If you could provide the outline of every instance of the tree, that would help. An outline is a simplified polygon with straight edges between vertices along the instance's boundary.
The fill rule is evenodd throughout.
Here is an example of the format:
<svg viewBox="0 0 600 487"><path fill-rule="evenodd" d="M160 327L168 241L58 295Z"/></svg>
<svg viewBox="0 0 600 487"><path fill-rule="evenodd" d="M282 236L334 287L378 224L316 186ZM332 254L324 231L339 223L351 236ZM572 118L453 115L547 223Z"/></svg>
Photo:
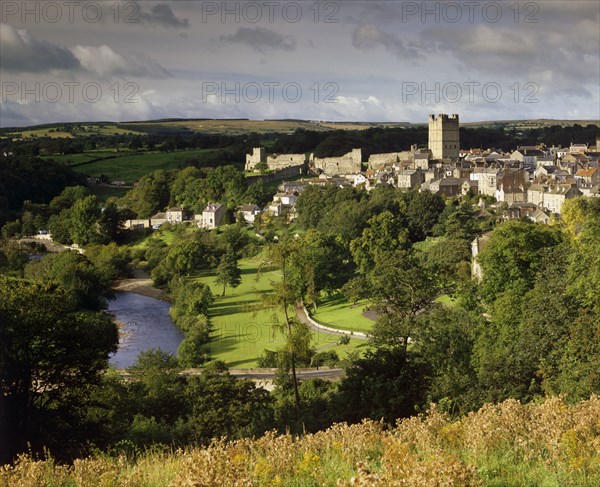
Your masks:
<svg viewBox="0 0 600 487"><path fill-rule="evenodd" d="M76 301L67 292L53 284L31 282L0 277L0 397L6 417L0 422L2 441L0 445L6 449L1 452L0 461L8 461L13 454L24 449L27 441L36 449L44 445L53 447L57 445L61 436L59 429L73 420L68 409L64 409L64 404L84 401L79 395L88 385L98 382L101 373L106 367L109 354L116 351L118 340L117 328L108 315L78 311Z"/></svg>
<svg viewBox="0 0 600 487"><path fill-rule="evenodd" d="M383 252L378 257L373 271L370 275L370 298L379 317L373 328L373 340L380 345L401 346L406 351L409 339L417 325L417 316L426 311L430 307L435 291L431 277L419 264L418 260L412 253L402 250Z"/></svg>
<svg viewBox="0 0 600 487"><path fill-rule="evenodd" d="M205 346L209 341L209 329L207 320L202 320L196 319L194 325L188 327L185 338L178 347L177 354L178 361L181 367L199 367L208 360L208 354Z"/></svg>
<svg viewBox="0 0 600 487"><path fill-rule="evenodd" d="M69 213L69 219L70 227L69 232L73 241L79 245L86 245L94 243L103 243L103 239L99 232L98 224L101 214L101 209L96 197L92 195L76 201Z"/></svg>
<svg viewBox="0 0 600 487"><path fill-rule="evenodd" d="M238 265L237 256L231 251L227 251L221 258L221 260L217 269L217 274L215 282L217 284L222 284L223 286L222 296L225 296L226 285L235 288L241 284L241 271Z"/></svg>
<svg viewBox="0 0 600 487"><path fill-rule="evenodd" d="M350 279L347 283L345 283L341 289L342 292L347 299L353 303L353 306L356 306L357 302L362 299L368 297L368 283L366 277L361 276Z"/></svg>
<svg viewBox="0 0 600 487"><path fill-rule="evenodd" d="M307 304L311 304L316 308L321 291L333 291L339 289L349 278L354 270L347 248L334 236L324 234L316 230L311 229L296 239L296 252L290 255L288 281L289 285L294 288L294 292Z"/></svg>
<svg viewBox="0 0 600 487"><path fill-rule="evenodd" d="M172 175L163 170L158 170L151 174L143 177L137 182L135 187L128 191L122 201L129 208L137 214L139 218L148 218L158 211L162 210L168 205L170 197L170 184Z"/></svg>
<svg viewBox="0 0 600 487"><path fill-rule="evenodd" d="M491 232L489 240L477 258L482 267L483 277L481 288L482 297L488 303L493 302L495 298L505 291L514 290L519 294L523 294L533 287L533 282L541 261L542 250L557 245L562 239L560 229L543 225L538 225L529 220L519 220L508 221L498 226Z"/></svg>
<svg viewBox="0 0 600 487"><path fill-rule="evenodd" d="M209 306L213 303L214 299L209 286L198 282L191 282L182 278L176 278L169 284L174 302L170 310L170 314L174 322L186 333L189 327L185 324L193 324L198 320L202 322L207 315Z"/></svg>
<svg viewBox="0 0 600 487"><path fill-rule="evenodd" d="M471 314L458 307L450 307L437 304L432 308L430 312L419 316L419 325L414 337L414 349L427 363L430 372L429 385L427 393L427 403L434 402L439 404L451 413L457 414L464 414L480 405L477 388L477 378L471 362L473 347L481 319L475 314Z"/></svg>
<svg viewBox="0 0 600 487"><path fill-rule="evenodd" d="M423 267L429 271L436 282L437 288L446 293L453 293L459 281L471 278L470 259L471 261L471 247L469 242L463 239L445 238L424 249L420 255Z"/></svg>
<svg viewBox="0 0 600 487"><path fill-rule="evenodd" d="M113 297L110 287L112 281L109 275L105 274L93 265L86 256L73 251L69 251L56 254L47 255L39 261L29 263L25 269L26 277L42 281L49 281L61 286L66 292L73 296L79 306L91 310L99 310L105 308L107 300Z"/></svg>
<svg viewBox="0 0 600 487"><path fill-rule="evenodd" d="M367 351L364 357L354 361L346 371L346 376L340 384L339 408L343 419L350 422L358 422L365 418L371 418L377 420L383 419L388 423L393 423L396 419L414 415L416 406L423 403L426 391L426 367L419 357L413 354L410 359L402 348L383 348Z"/></svg>
<svg viewBox="0 0 600 487"><path fill-rule="evenodd" d="M364 229L362 236L352 241L350 245L351 252L360 272L365 275L369 273L374 267L379 254L405 248L407 241L407 231L400 220L389 211L386 211L371 218L368 222L368 227Z"/></svg>
<svg viewBox="0 0 600 487"><path fill-rule="evenodd" d="M194 440L201 443L208 443L212 438L226 436L231 439L260 434L272 425L272 411L271 400L268 392L261 388L257 388L250 380L238 379L232 376L228 372L214 371L209 368L199 377L190 378L186 390L186 407L189 412L187 425Z"/></svg>
<svg viewBox="0 0 600 487"><path fill-rule="evenodd" d="M427 191L420 192L416 191L407 191L400 193L400 212L406 217L408 226L410 241L415 242L421 241L432 234L433 229L438 222L442 213L445 208L445 203L442 197Z"/></svg>

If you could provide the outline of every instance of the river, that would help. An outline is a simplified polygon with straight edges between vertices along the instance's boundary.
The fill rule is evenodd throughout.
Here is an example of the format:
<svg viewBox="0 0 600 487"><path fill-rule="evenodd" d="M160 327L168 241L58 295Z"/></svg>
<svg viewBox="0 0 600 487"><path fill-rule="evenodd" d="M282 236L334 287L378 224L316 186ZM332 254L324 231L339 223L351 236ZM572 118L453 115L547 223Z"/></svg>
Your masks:
<svg viewBox="0 0 600 487"><path fill-rule="evenodd" d="M169 315L170 304L160 300L130 292L115 292L116 299L109 301L108 310L114 315L116 320L124 324L120 331L119 347L116 353L110 357L109 364L117 368L127 368L134 364L140 352L153 348L160 348L166 352L175 354L179 345L184 337L180 330L174 325Z"/></svg>

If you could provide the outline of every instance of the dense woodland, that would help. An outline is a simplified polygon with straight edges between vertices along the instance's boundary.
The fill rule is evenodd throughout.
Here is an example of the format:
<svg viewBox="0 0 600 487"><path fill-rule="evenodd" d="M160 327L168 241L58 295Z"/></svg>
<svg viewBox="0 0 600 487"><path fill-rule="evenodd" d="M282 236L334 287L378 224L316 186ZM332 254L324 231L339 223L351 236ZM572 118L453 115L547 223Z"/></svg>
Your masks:
<svg viewBox="0 0 600 487"><path fill-rule="evenodd" d="M224 164L212 169L191 166L181 171L160 171L147 175L119 201L100 202L69 168L33 157L16 155L2 159L2 239L0 245L0 426L0 462L10 462L19 451L49 452L63 462L98 451L135 457L147 448L209 444L212 437L238 438L259 435L272 429L295 434L319 431L336 422L358 423L365 418L383 421L383 426L425 410L432 401L454 418L509 397L526 403L562 393L567 402L579 402L600 391L600 200L580 198L566 202L560 219L547 226L520 219L502 222L499 214L481 213L476 198L446 199L435 195L384 187L368 192L354 188L310 187L299 196L295 229L276 217L251 228L233 222L233 208L242 203L261 203L269 192L259 185L247 185L240 169ZM278 307L285 315L286 345L275 353L265 352L262 363L281 370L273 394L230 376L222 363L211 359L204 346L210 341L210 321L206 314L214 298L208 286L188 281L195 272L212 269L224 291L239 284L239 260L262 252L284 277L265 298L265 306ZM134 267L143 267L172 296L172 319L186 336L176 357L155 349L140 355L131 372L136 380L126 381L107 370L107 356L117 348L117 328L104 311L112 282L129 274ZM350 302L366 298L377 315L368 352L342 357L312 350L308 330L288 312L299 300L315 310L325 295L341 290ZM133 214L143 218L170 205L185 205L197 211L209 201L225 201L231 224L212 232L180 226L168 228L176 235L170 243L143 232L123 232L120 223ZM327 150L333 152L373 139L373 151L395 150L394 133L374 129L361 134L296 134L275 140L282 151ZM58 242L84 245L86 253L48 254L35 244L20 244L16 238L47 227ZM289 373L292 368L320 363L344 367L347 376L337 383L309 379L297 385ZM480 258L484 278L480 283L470 278L471 240L483 231L492 231ZM206 367L202 377L178 377L178 368ZM452 306L435 301L440 294L453 297ZM502 146L489 132L487 145Z"/></svg>

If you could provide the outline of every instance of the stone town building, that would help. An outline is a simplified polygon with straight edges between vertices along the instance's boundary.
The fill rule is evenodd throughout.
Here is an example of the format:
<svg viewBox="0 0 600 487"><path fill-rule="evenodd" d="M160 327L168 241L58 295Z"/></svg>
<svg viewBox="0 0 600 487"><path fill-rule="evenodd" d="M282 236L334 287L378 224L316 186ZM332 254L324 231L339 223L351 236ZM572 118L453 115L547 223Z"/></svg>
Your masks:
<svg viewBox="0 0 600 487"><path fill-rule="evenodd" d="M225 215L226 209L224 205L220 204L208 204L203 211L199 224L200 227L206 229L211 230L217 228L221 224L223 219Z"/></svg>
<svg viewBox="0 0 600 487"><path fill-rule="evenodd" d="M424 182L424 176L421 170L403 170L398 173L397 182L397 187L403 189L413 189L415 188Z"/></svg>
<svg viewBox="0 0 600 487"><path fill-rule="evenodd" d="M186 218L186 213L183 207L175 207L167 209L166 214L166 219L168 223L175 224L182 223Z"/></svg>
<svg viewBox="0 0 600 487"><path fill-rule="evenodd" d="M560 214L563 203L567 199L578 197L584 194L577 188L576 184L559 184L554 186L550 186L539 184L534 184L527 191L527 198L528 202L535 204L540 208L544 208L554 213Z"/></svg>
<svg viewBox="0 0 600 487"><path fill-rule="evenodd" d="M450 159L457 160L459 157L460 146L459 129L459 116L455 114L449 116L441 113L437 118L434 114L429 116L429 141L428 146L432 153L433 159Z"/></svg>
<svg viewBox="0 0 600 487"><path fill-rule="evenodd" d="M351 151L339 157L332 157L318 158L311 154L309 158L309 166L313 172L330 176L349 174L357 174L361 172L362 156L362 152L360 148Z"/></svg>
<svg viewBox="0 0 600 487"><path fill-rule="evenodd" d="M261 208L255 204L246 204L248 205L243 205L237 208L237 214L243 218L245 222L251 224L255 222L256 218L260 216L261 212Z"/></svg>
<svg viewBox="0 0 600 487"><path fill-rule="evenodd" d="M421 189L428 190L433 193L445 196L453 196L462 194L463 189L462 187L464 180L453 178L442 178L437 180L426 183L422 185Z"/></svg>
<svg viewBox="0 0 600 487"><path fill-rule="evenodd" d="M496 197L496 192L498 185L498 180L501 174L501 170L497 168L477 168L470 175L470 179L473 181L477 181L478 185L478 193L482 195Z"/></svg>
<svg viewBox="0 0 600 487"><path fill-rule="evenodd" d="M587 168L578 170L575 174L575 179L579 185L584 185L588 186L593 185L600 183L600 170L596 168Z"/></svg>

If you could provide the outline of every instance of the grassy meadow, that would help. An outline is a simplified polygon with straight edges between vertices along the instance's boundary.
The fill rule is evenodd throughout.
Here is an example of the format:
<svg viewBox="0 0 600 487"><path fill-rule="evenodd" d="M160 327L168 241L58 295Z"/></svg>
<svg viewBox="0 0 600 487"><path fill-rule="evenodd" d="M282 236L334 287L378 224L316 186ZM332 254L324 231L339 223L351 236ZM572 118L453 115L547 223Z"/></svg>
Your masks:
<svg viewBox="0 0 600 487"><path fill-rule="evenodd" d="M88 152L81 154L73 154L53 156L47 156L48 159L54 159L72 166L74 170L88 176L99 176L104 175L113 180L122 180L132 184L143 176L159 169L169 170L185 167L185 161L194 158L201 158L216 149L195 149L172 152L142 152L138 153L132 152ZM93 159L105 158L98 160Z"/></svg>
<svg viewBox="0 0 600 487"><path fill-rule="evenodd" d="M594 396L589 400L570 405L559 397L550 397L540 402L523 405L514 399L495 405L488 405L459 419L453 419L433 407L424 415L399 421L395 427L386 430L380 422L367 420L355 425L337 424L324 431L297 437L268 433L259 439L214 440L209 447L164 452L150 451L135 458L113 457L103 454L75 461L72 465L58 465L51 459L37 461L26 455L21 456L13 465L0 468L0 485L25 487L66 486L142 486L146 487L187 486L221 487L226 486L363 486L432 487L452 486L511 487L533 486L554 487L597 487L600 483L600 397Z"/></svg>
<svg viewBox="0 0 600 487"><path fill-rule="evenodd" d="M277 329L277 323L282 323L284 319L282 310L265 309L261 302L261 295L271 291L273 282L281 280L281 271L272 268L260 269L263 260L260 255L254 258L241 260L239 264L242 272L242 284L235 289L227 288L225 296L221 296L222 286L216 286L214 273L200 276L198 280L210 286L216 300L209 310L209 317L213 329L209 352L212 357L222 360L230 367L248 368L257 366L257 362L265 349L274 351L283 345L285 338ZM368 346L365 341L352 339L348 345L338 345L339 336L323 332L313 331L313 344L317 350L335 350L340 358L345 358L348 351L356 349L363 350Z"/></svg>
<svg viewBox="0 0 600 487"><path fill-rule="evenodd" d="M360 300L355 305L347 300L341 293L337 293L323 298L319 303L317 311L310 309L311 315L315 320L327 326L351 331L368 332L372 331L374 321L364 316L363 313L366 309L368 302L366 299Z"/></svg>

